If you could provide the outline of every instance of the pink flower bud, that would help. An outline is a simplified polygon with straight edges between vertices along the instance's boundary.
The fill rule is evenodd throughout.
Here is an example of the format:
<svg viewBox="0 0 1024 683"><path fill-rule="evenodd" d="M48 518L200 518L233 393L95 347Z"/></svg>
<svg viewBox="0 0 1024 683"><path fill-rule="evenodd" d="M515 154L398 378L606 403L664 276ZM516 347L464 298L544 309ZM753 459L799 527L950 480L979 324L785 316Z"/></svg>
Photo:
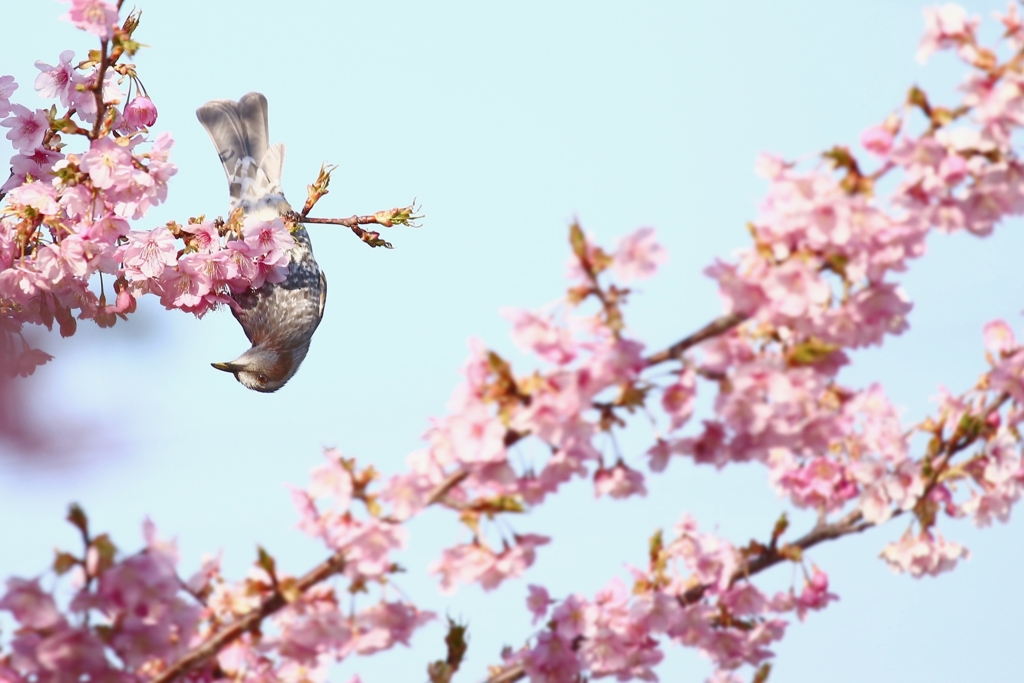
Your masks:
<svg viewBox="0 0 1024 683"><path fill-rule="evenodd" d="M153 125L157 118L157 110L155 106L149 98L144 96L137 96L126 106L123 113L124 123L126 127L136 130L140 128L149 127Z"/></svg>

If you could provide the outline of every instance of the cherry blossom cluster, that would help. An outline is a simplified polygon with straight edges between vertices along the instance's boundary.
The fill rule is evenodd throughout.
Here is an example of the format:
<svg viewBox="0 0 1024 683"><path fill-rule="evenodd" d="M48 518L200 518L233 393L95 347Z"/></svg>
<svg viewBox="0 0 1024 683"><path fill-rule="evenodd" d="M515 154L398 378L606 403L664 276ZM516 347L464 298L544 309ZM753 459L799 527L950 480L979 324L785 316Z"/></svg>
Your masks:
<svg viewBox="0 0 1024 683"><path fill-rule="evenodd" d="M555 602L544 588L530 585L527 605L536 622L545 625L526 648L505 654L505 667L521 666L531 681L549 683L574 680L582 674L595 678L615 676L619 680L658 680L653 669L663 658L660 640L665 639L696 648L710 658L719 672L729 672L744 664L760 667L772 656L770 645L781 639L788 623L779 616L793 612L803 621L808 611L821 609L838 597L828 591L828 576L816 567L806 572L799 592L794 588L768 597L743 575L745 553L717 537L699 532L694 520L685 514L675 529L675 537L665 544L660 531L651 539L648 570L632 568L632 587L615 578L591 600L577 593Z"/></svg>
<svg viewBox="0 0 1024 683"><path fill-rule="evenodd" d="M45 590L38 579L9 579L0 602L0 610L11 613L19 627L9 645L11 654L0 657L0 680L4 683L55 683L88 675L90 680L145 681L171 675L172 668L190 649L219 636L246 618L274 614L261 628L240 631L209 658L173 672L191 681L325 681L330 663L354 655L368 655L408 642L413 632L435 616L388 592L389 577L400 570L390 554L403 546L406 532L398 521L385 515L370 487L377 476L372 468L361 470L334 450L326 451L326 464L314 469L308 489L292 489L302 531L321 539L334 555L310 577L294 577L279 571L275 559L262 548L247 578L231 583L220 574L220 557L205 557L200 570L186 580L177 575L178 554L174 543L159 539L153 524L147 520L143 528L147 547L134 555L122 558L107 534L92 536L85 513L73 506L68 518L80 531L85 545L83 553L58 552L52 569L59 575L68 575L73 595L62 607L55 590ZM349 608L350 597L369 593L376 585L380 598L357 610ZM323 581L333 575L348 583L344 591ZM364 515L353 509L354 502L363 505Z"/></svg>
<svg viewBox="0 0 1024 683"><path fill-rule="evenodd" d="M863 134L863 146L879 160L878 169L868 174L851 151L838 147L824 153L825 165L802 173L780 159L764 158L759 168L771 185L759 219L750 225L755 246L741 254L736 264L715 263L707 272L718 281L728 311L747 322L705 346L702 359L685 359L684 379L690 371L719 384L714 419L705 421L700 435L661 440L651 453L653 466L660 467L671 454L682 454L720 467L728 462L754 460L767 464L774 486L795 504L829 514L854 501L864 520L878 524L901 512L913 511L921 532L909 532L882 553L895 569L918 575L948 570L968 552L932 530L938 508L955 517L973 513L981 525L990 520L988 501L1005 521L1024 476L1014 427L1020 420L1019 404L1000 415L999 378L1008 374L998 366L964 398L945 397L937 417L917 427L933 439L924 458L910 458L908 437L878 385L854 392L835 381L838 369L850 361L844 350L881 343L885 335L904 332L911 304L892 277L925 251L925 238L931 230L988 235L999 220L1024 212L1024 167L1011 144L1012 133L1020 124L1023 32L1016 4L1001 18L1011 56L1004 62L976 40L977 22L954 4L926 12L927 30L919 55L922 59L936 49L952 49L973 68L964 86L965 101L954 109L932 106L924 92L914 87L902 109ZM875 196L875 184L887 175L896 188L884 203ZM969 482L967 501L955 502L953 480ZM976 445L981 451L966 463L952 464L955 456ZM914 110L925 115L923 130L910 132ZM987 470L979 464L995 459L1001 466ZM678 401L676 389L665 397L669 404Z"/></svg>
<svg viewBox="0 0 1024 683"><path fill-rule="evenodd" d="M103 0L73 0L65 19L101 40L101 47L79 62L71 50L62 52L56 65L35 62L40 72L34 85L40 96L54 103L49 109L28 107L9 100L18 86L10 76L0 76L0 124L17 153L11 159L11 176L0 189L4 204L0 218L0 348L9 371L25 375L51 357L28 347L20 333L24 324L57 325L64 337L74 333L78 319L89 319L106 328L135 310L137 297L148 292L158 295L164 305L201 315L216 303L231 303L229 293L284 279L292 238L284 222L199 221L184 227L173 224L147 231L132 231L130 221L137 220L166 199L167 183L177 169L168 159L173 142L168 132L149 137L158 112L146 93L133 64L123 61L141 47L132 37L141 16L135 12L120 22L118 8Z"/></svg>
<svg viewBox="0 0 1024 683"><path fill-rule="evenodd" d="M40 580L8 579L0 609L11 613L19 627L10 643L11 654L0 662L0 679L6 683L20 683L31 680L46 683L75 679L137 681L128 671L153 672L154 662L171 660L183 652L194 638L203 608L184 590L200 589L204 581L202 574L183 584L175 572L177 553L174 544L159 539L151 522L144 525L146 549L117 561L115 547L107 535L90 536L85 514L73 507L69 519L81 530L86 546L83 554L58 553L53 567L58 574L70 573L76 590L69 603L61 608L52 591L44 589Z"/></svg>

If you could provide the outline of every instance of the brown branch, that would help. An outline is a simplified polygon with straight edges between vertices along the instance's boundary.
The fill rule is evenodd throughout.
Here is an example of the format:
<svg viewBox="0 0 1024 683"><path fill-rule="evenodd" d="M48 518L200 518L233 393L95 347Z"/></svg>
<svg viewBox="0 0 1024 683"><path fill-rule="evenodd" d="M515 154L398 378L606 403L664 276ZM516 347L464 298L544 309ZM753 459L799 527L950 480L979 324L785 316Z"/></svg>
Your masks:
<svg viewBox="0 0 1024 683"><path fill-rule="evenodd" d="M671 346L648 357L644 362L648 367L681 357L684 352L702 342L726 332L735 327L748 318L745 314L731 313L720 317L699 330L677 342Z"/></svg>
<svg viewBox="0 0 1024 683"><path fill-rule="evenodd" d="M257 629L263 620L284 608L289 603L279 591L262 600L256 609L242 616L201 644L193 648L158 675L148 681L151 683L171 683L215 656L224 648L247 632ZM301 595L311 588L343 570L345 565L345 550L343 547L297 580L295 587ZM457 470L435 487L425 500L425 508L435 504L469 476L468 470Z"/></svg>
<svg viewBox="0 0 1024 683"><path fill-rule="evenodd" d="M106 70L109 64L108 59L108 41L104 40L101 43L100 53L101 57L96 73L97 80L93 88L96 105L96 116L92 130L88 137L93 140L98 139L105 113L105 103L103 97L103 86Z"/></svg>
<svg viewBox="0 0 1024 683"><path fill-rule="evenodd" d="M454 488L469 476L469 470L461 469L450 475L440 484L435 489L426 499L425 506L432 506L440 501Z"/></svg>

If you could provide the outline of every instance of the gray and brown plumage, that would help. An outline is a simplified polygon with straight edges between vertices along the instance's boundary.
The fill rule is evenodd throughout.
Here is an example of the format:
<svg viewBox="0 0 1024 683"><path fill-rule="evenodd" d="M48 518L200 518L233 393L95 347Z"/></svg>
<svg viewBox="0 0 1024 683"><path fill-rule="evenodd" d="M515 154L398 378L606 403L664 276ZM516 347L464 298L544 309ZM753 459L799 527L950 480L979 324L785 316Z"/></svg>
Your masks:
<svg viewBox="0 0 1024 683"><path fill-rule="evenodd" d="M232 295L237 305L232 311L253 346L232 362L211 364L217 369L233 373L237 380L247 388L262 392L272 392L281 388L296 372L307 354L312 336L322 319L327 293L327 282L314 257L308 232L300 226L293 234L296 243L289 251L288 275L285 281ZM253 91L236 102L225 100L210 101L197 110L197 116L213 140L228 178L232 209L241 208L246 216L269 221L293 211L281 191L280 183L284 157L284 146L280 143L270 146L266 97Z"/></svg>

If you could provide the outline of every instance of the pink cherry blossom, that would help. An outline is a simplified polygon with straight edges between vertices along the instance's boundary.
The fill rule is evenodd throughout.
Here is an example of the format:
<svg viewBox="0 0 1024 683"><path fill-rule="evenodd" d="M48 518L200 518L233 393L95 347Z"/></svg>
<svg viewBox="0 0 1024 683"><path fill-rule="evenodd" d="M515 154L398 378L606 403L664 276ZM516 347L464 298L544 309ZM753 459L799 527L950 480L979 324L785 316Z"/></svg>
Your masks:
<svg viewBox="0 0 1024 683"><path fill-rule="evenodd" d="M468 583L479 582L483 590L493 590L505 580L520 576L535 560L537 547L549 543L549 538L535 534L515 535L514 543L505 547L502 552L497 553L478 543L459 545L445 550L440 559L431 564L429 571L441 575L441 591L448 594L455 592L457 583Z"/></svg>
<svg viewBox="0 0 1024 683"><path fill-rule="evenodd" d="M704 273L718 282L719 292L725 306L725 312L746 315L750 315L757 311L767 300L761 287L740 276L739 269L734 265L717 260L714 264L706 268Z"/></svg>
<svg viewBox="0 0 1024 683"><path fill-rule="evenodd" d="M576 358L577 350L575 340L569 330L555 325L550 317L515 309L504 309L501 314L513 323L512 339L523 350L531 351L547 361L561 365L568 364Z"/></svg>
<svg viewBox="0 0 1024 683"><path fill-rule="evenodd" d="M229 241L226 247L228 259L237 275L228 282L233 292L243 291L250 287L257 288L262 285L259 268L253 260L253 253L250 247L244 242L240 240Z"/></svg>
<svg viewBox="0 0 1024 683"><path fill-rule="evenodd" d="M294 240L282 220L278 218L272 221L265 221L250 216L245 219L242 232L244 241L250 248L254 254L260 254L264 256L263 261L267 266L287 265L287 252L294 244Z"/></svg>
<svg viewBox="0 0 1024 683"><path fill-rule="evenodd" d="M643 354L644 344L634 340L605 334L601 339L586 345L592 354L587 360L586 369L594 385L591 390L595 393L604 387L613 386L636 379L645 367Z"/></svg>
<svg viewBox="0 0 1024 683"><path fill-rule="evenodd" d="M921 41L917 54L918 61L924 63L933 52L951 47L958 47L969 41L973 41L974 33L979 23L979 18L968 18L966 11L961 7L950 2L938 8L926 8L924 12L926 24L925 34Z"/></svg>
<svg viewBox="0 0 1024 683"><path fill-rule="evenodd" d="M1016 4L1008 1L1006 15L996 12L992 15L1003 24L1005 31L1005 37L1010 47L1014 50L1019 50L1024 43L1024 28L1018 8Z"/></svg>
<svg viewBox="0 0 1024 683"><path fill-rule="evenodd" d="M677 557L693 572L693 576L702 583L713 586L718 590L724 590L730 584L732 576L739 563L739 555L733 545L715 536L698 532L696 522L688 513L684 513L674 529L677 538L668 545L667 550L672 556Z"/></svg>
<svg viewBox="0 0 1024 683"><path fill-rule="evenodd" d="M76 71L72 63L75 53L71 50L65 50L60 54L58 66L52 66L41 61L37 61L34 66L42 72L36 77L34 85L41 97L48 99L58 99L65 108L71 106L72 97L75 92L76 78Z"/></svg>
<svg viewBox="0 0 1024 683"><path fill-rule="evenodd" d="M773 181L782 177L786 170L792 166L780 157L771 154L761 153L756 156L754 167L755 173L762 178Z"/></svg>
<svg viewBox="0 0 1024 683"><path fill-rule="evenodd" d="M191 234L194 236L191 241L194 248L200 252L209 253L220 251L221 247L219 234L215 224L212 222L205 222L203 223L191 223L182 227L182 230Z"/></svg>
<svg viewBox="0 0 1024 683"><path fill-rule="evenodd" d="M93 222L85 232L86 237L90 240L100 244L113 245L119 238L127 236L130 230L130 224L122 218L114 215L106 215Z"/></svg>
<svg viewBox="0 0 1024 683"><path fill-rule="evenodd" d="M47 245L40 249L36 257L36 265L40 273L53 283L59 283L64 277L75 278L81 278L89 272L88 253L88 247L84 240L77 236L69 236L57 244Z"/></svg>
<svg viewBox="0 0 1024 683"><path fill-rule="evenodd" d="M772 478L780 492L788 495L795 504L801 507L808 507L828 512L841 508L847 501L857 496L860 490L841 464L827 457L817 457L799 467L785 456L785 451L779 449L773 453L782 457L771 459Z"/></svg>
<svg viewBox="0 0 1024 683"><path fill-rule="evenodd" d="M529 585L528 588L529 594L526 603L529 610L533 615L533 625L544 619L550 608L551 600L547 590L541 586Z"/></svg>
<svg viewBox="0 0 1024 683"><path fill-rule="evenodd" d="M641 473L628 467L624 463L620 462L610 469L599 469L594 476L595 496L609 495L611 498L620 499L636 495L645 496L647 492L644 483L644 478Z"/></svg>
<svg viewBox="0 0 1024 683"><path fill-rule="evenodd" d="M10 158L11 170L11 175L5 184L0 188L0 192L8 192L26 182L29 176L34 179L48 182L53 178L55 166L64 160L64 155L60 152L39 147L28 153L19 153ZM73 192L75 188L67 188L64 195ZM86 187L82 191L89 191Z"/></svg>
<svg viewBox="0 0 1024 683"><path fill-rule="evenodd" d="M892 147L894 136L892 132L885 126L874 126L862 132L861 143L865 149L879 156L883 157L887 156Z"/></svg>
<svg viewBox="0 0 1024 683"><path fill-rule="evenodd" d="M161 302L165 307L170 308L174 307L187 309L201 306L204 301L203 297L212 291L213 282L205 265L209 257L205 254L194 253L186 255L177 260L175 268L161 273L162 277L161 285L162 289Z"/></svg>
<svg viewBox="0 0 1024 683"><path fill-rule="evenodd" d="M11 128L6 135L7 139L11 141L15 148L22 152L30 152L41 145L45 135L50 129L49 120L45 111L40 109L33 111L19 104L11 104L12 115L0 122L0 126Z"/></svg>
<svg viewBox="0 0 1024 683"><path fill-rule="evenodd" d="M658 267L667 261L667 255L665 249L655 240L655 232L653 228L645 227L637 230L620 240L617 248L612 257L612 267L617 276L624 281L650 277L655 274Z"/></svg>
<svg viewBox="0 0 1024 683"><path fill-rule="evenodd" d="M1024 348L1018 348L1012 353L1006 354L998 361L991 374L991 385L994 390L1008 393L1018 404L1024 404Z"/></svg>
<svg viewBox="0 0 1024 683"><path fill-rule="evenodd" d="M114 30L119 24L118 12L115 6L105 0L70 0L71 6L68 13L60 17L64 20L69 21L75 26L80 29L97 36L102 40L108 40L113 37Z"/></svg>
<svg viewBox="0 0 1024 683"><path fill-rule="evenodd" d="M716 670L710 678L706 679L705 683L746 683L747 679L742 677L734 672L725 670Z"/></svg>
<svg viewBox="0 0 1024 683"><path fill-rule="evenodd" d="M437 617L432 612L422 611L406 602L382 602L360 611L355 618L355 642L350 645L351 649L360 654L369 654L392 647L397 643L408 645L414 631Z"/></svg>
<svg viewBox="0 0 1024 683"><path fill-rule="evenodd" d="M108 138L102 138L92 142L90 149L81 157L80 168L90 175L93 186L100 190L115 189L120 189L130 183L136 170L133 165L132 155L125 147Z"/></svg>
<svg viewBox="0 0 1024 683"><path fill-rule="evenodd" d="M348 547L349 562L345 572L349 575L364 575L369 576L380 575L389 569L394 562L389 554L404 547L407 537L407 531L399 525L374 520L359 523L342 518L331 519L324 531L328 537L328 545L333 548Z"/></svg>
<svg viewBox="0 0 1024 683"><path fill-rule="evenodd" d="M31 307L34 301L44 293L50 291L50 284L34 270L29 268L26 264L19 264L0 271L0 298L5 298L16 302L26 307Z"/></svg>
<svg viewBox="0 0 1024 683"><path fill-rule="evenodd" d="M506 455L504 440L506 429L499 418L493 416L487 408L482 405L468 407L459 414L451 416L445 424L448 440L454 459L467 464L499 462L505 459Z"/></svg>
<svg viewBox="0 0 1024 683"><path fill-rule="evenodd" d="M675 431L679 429L689 420L693 413L696 397L696 374L692 368L686 367L680 374L676 382L665 388L662 397L662 407L671 419L670 430Z"/></svg>
<svg viewBox="0 0 1024 683"><path fill-rule="evenodd" d="M580 671L580 664L573 647L572 642L556 634L547 631L538 635L536 645L523 655L523 661L524 669L531 682L540 683L558 683L576 680Z"/></svg>
<svg viewBox="0 0 1024 683"><path fill-rule="evenodd" d="M1004 523L1008 521L1013 507L1024 495L1024 459L1017 444L1017 440L1006 427L997 427L998 431L986 444L981 457L972 464L972 474L980 489L972 491L971 497L958 508L961 513L972 516L976 525L980 527L989 526L995 518Z"/></svg>
<svg viewBox="0 0 1024 683"><path fill-rule="evenodd" d="M998 355L1011 352L1017 348L1017 343L1012 329L1004 320L995 320L986 324L983 329L984 341L985 347L991 354Z"/></svg>
<svg viewBox="0 0 1024 683"><path fill-rule="evenodd" d="M6 592L0 600L0 610L9 611L18 622L23 626L34 629L49 629L61 625L64 621L51 594L43 591L39 584L38 580L26 580L15 578L9 578L6 583Z"/></svg>
<svg viewBox="0 0 1024 683"><path fill-rule="evenodd" d="M838 596L828 592L829 584L828 575L817 567L813 567L812 575L806 582L804 589L796 599L795 607L799 620L804 621L809 610L821 610L831 602L838 600Z"/></svg>
<svg viewBox="0 0 1024 683"><path fill-rule="evenodd" d="M174 237L167 228L158 228L147 232L131 232L128 236L129 241L127 246L124 250L122 259L126 269L126 275L129 279L156 278L160 277L166 268L172 267L177 263Z"/></svg>
<svg viewBox="0 0 1024 683"><path fill-rule="evenodd" d="M967 559L970 555L969 551L961 545L945 541L941 534L924 531L917 535L908 530L898 542L889 544L882 552L881 556L896 573L907 572L916 578L927 574L934 576L946 571L952 570L960 559Z"/></svg>
<svg viewBox="0 0 1024 683"><path fill-rule="evenodd" d="M29 208L40 214L52 216L58 213L59 209L56 199L56 189L50 184L39 182L32 182L20 186L11 190L8 194L9 201L14 205Z"/></svg>
<svg viewBox="0 0 1024 683"><path fill-rule="evenodd" d="M0 76L0 117L5 117L10 114L12 110L12 106L9 98L18 87L13 76L8 75Z"/></svg>

